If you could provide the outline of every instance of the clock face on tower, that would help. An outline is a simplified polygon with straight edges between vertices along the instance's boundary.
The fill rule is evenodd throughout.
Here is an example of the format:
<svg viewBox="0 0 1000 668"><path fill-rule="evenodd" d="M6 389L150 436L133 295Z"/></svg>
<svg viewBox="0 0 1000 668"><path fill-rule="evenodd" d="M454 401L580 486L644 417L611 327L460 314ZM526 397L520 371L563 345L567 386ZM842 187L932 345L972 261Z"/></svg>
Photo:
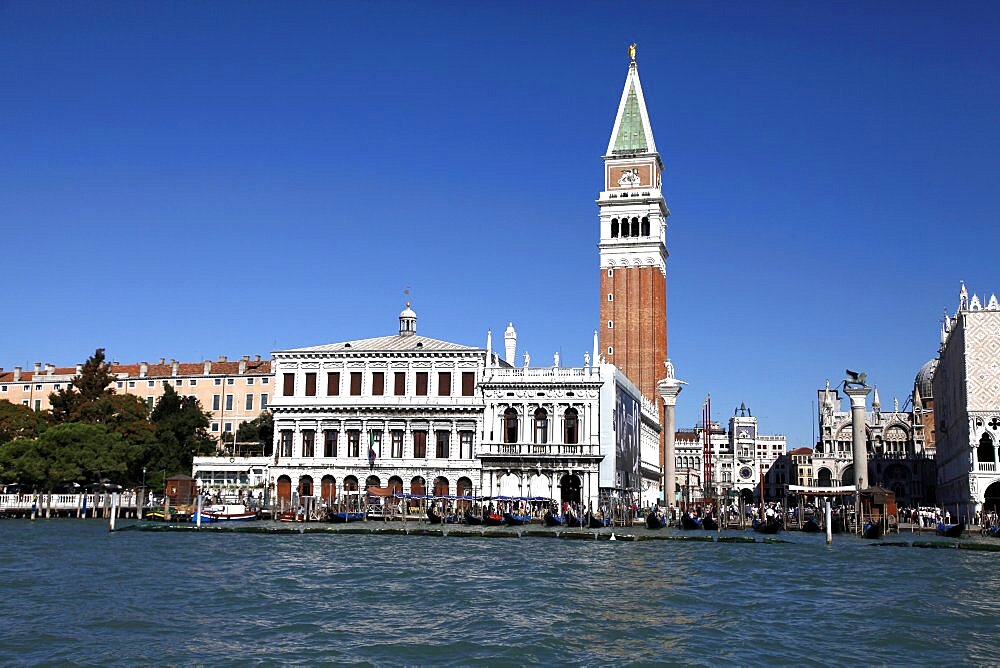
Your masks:
<svg viewBox="0 0 1000 668"><path fill-rule="evenodd" d="M753 472L751 468L745 466L740 469L739 473L741 478L746 479L751 479Z"/></svg>

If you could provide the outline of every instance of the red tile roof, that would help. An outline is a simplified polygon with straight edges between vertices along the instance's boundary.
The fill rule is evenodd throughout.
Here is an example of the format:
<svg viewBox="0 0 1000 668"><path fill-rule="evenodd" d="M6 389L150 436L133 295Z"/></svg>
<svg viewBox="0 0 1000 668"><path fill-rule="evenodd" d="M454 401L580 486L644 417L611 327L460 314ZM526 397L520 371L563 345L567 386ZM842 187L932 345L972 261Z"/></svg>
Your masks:
<svg viewBox="0 0 1000 668"><path fill-rule="evenodd" d="M222 362L212 361L210 375L239 375L240 360ZM271 360L247 360L245 376L262 376L271 374ZM204 375L205 362L179 362L178 367L178 376L199 376ZM0 370L0 383L24 382L30 382L37 376L33 369L22 371L20 379L14 382L14 370ZM147 364L146 378L172 377L172 364ZM111 371L114 375L126 374L130 378L138 378L140 373L140 364L112 364ZM72 367L56 367L52 374L58 376L76 376L76 366ZM37 373L38 379L45 379L49 373L43 369Z"/></svg>

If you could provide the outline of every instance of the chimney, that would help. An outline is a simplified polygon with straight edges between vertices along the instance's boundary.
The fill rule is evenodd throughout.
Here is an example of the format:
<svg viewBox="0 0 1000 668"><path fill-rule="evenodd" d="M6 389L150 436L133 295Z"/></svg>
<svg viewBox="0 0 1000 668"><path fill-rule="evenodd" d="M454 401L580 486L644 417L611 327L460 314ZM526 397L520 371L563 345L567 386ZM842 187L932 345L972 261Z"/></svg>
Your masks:
<svg viewBox="0 0 1000 668"><path fill-rule="evenodd" d="M145 378L147 374L148 368L148 362L142 361L139 366L139 378Z"/></svg>
<svg viewBox="0 0 1000 668"><path fill-rule="evenodd" d="M14 367L13 372L13 379L15 383L21 380L22 371L22 367Z"/></svg>
<svg viewBox="0 0 1000 668"><path fill-rule="evenodd" d="M160 365L164 365L165 363L165 359L164 357L160 357L158 363Z"/></svg>
<svg viewBox="0 0 1000 668"><path fill-rule="evenodd" d="M55 369L55 365L50 363L46 363L45 367L46 371L46 374L50 376L54 374Z"/></svg>
<svg viewBox="0 0 1000 668"><path fill-rule="evenodd" d="M75 366L75 374L78 376L82 374L83 366L83 364L79 363L78 362Z"/></svg>
<svg viewBox="0 0 1000 668"><path fill-rule="evenodd" d="M260 362L261 360L261 355L258 354L254 356L254 361L256 362Z"/></svg>
<svg viewBox="0 0 1000 668"><path fill-rule="evenodd" d="M210 375L212 366L212 362L208 360L207 359L204 363L203 375Z"/></svg>
<svg viewBox="0 0 1000 668"><path fill-rule="evenodd" d="M34 365L34 373L38 375L41 371L41 363L39 362L35 362Z"/></svg>
<svg viewBox="0 0 1000 668"><path fill-rule="evenodd" d="M247 369L247 364L249 359L249 355L244 355L239 362L238 373L241 375L245 374Z"/></svg>
<svg viewBox="0 0 1000 668"><path fill-rule="evenodd" d="M171 375L175 377L179 375L179 363L175 360L171 360Z"/></svg>
<svg viewBox="0 0 1000 668"><path fill-rule="evenodd" d="M227 362L227 356L221 355L220 354L217 361L220 362Z"/></svg>

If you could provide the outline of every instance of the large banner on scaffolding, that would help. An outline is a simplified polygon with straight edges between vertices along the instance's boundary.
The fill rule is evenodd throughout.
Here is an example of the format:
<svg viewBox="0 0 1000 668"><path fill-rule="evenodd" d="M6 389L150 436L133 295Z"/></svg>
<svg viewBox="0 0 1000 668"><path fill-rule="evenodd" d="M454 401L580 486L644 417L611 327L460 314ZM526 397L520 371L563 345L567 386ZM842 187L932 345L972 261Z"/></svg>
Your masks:
<svg viewBox="0 0 1000 668"><path fill-rule="evenodd" d="M640 474L640 457L641 409L638 400L621 385L616 384L615 427L616 458L615 465L615 487L624 490L639 490L641 481Z"/></svg>

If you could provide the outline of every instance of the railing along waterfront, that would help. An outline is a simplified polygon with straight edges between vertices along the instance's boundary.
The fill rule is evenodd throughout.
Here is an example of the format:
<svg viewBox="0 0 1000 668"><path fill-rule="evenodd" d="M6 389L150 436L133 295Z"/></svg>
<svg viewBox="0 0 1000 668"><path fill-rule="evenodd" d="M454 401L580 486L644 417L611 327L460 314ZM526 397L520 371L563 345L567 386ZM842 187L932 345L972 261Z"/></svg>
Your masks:
<svg viewBox="0 0 1000 668"><path fill-rule="evenodd" d="M41 493L0 494L0 514L19 513L30 513L33 507L40 514L56 513L61 514L83 512L84 508L91 515L102 512L112 505L112 492L103 493L81 494ZM118 494L118 507L122 510L135 511L138 498L137 492L129 491Z"/></svg>

